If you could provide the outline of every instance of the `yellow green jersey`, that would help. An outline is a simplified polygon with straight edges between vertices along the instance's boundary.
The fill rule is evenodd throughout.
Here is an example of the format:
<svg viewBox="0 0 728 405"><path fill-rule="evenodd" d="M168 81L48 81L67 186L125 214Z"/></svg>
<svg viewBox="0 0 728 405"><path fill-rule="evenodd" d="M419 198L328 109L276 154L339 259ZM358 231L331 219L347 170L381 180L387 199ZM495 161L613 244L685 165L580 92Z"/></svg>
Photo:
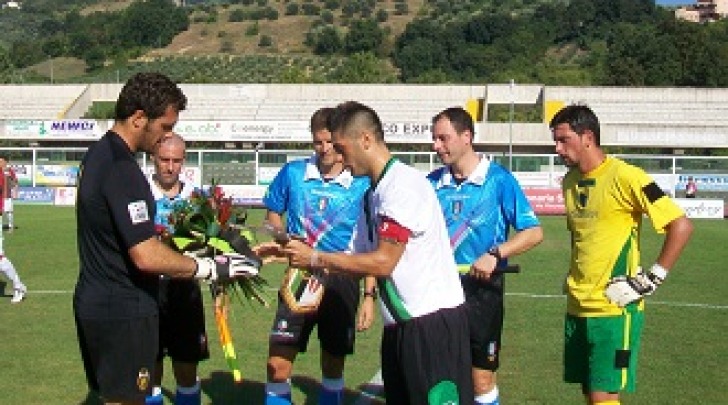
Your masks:
<svg viewBox="0 0 728 405"><path fill-rule="evenodd" d="M613 157L607 157L601 165L589 173L583 174L577 169L571 169L566 175L562 184L567 218L567 226L571 234L571 256L569 272L566 280L567 312L575 316L609 316L622 314L622 309L607 300L604 293L608 281L614 276L635 274L640 261L640 233L643 214L648 216L657 232L664 233L667 224L685 214L643 170Z"/></svg>

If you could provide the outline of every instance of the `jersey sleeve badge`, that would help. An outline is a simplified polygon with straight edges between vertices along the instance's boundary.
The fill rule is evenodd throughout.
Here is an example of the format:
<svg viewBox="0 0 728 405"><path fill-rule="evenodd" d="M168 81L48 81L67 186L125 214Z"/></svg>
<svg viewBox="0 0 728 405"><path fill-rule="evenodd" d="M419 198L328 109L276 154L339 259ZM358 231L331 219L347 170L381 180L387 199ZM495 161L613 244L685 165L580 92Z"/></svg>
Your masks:
<svg viewBox="0 0 728 405"><path fill-rule="evenodd" d="M132 224L136 225L137 224L149 221L150 219L149 211L145 200L140 200L128 204L128 210Z"/></svg>

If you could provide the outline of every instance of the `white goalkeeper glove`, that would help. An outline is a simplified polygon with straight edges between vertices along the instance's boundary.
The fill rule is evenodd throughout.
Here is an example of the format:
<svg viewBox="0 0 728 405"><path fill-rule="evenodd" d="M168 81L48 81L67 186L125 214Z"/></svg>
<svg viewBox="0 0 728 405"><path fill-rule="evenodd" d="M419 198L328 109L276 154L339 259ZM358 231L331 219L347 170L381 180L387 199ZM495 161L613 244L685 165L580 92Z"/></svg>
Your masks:
<svg viewBox="0 0 728 405"><path fill-rule="evenodd" d="M648 273L644 273L639 267L637 273L634 277L628 276L619 276L615 277L608 282L605 292L607 299L620 307L624 307L654 293L657 288L664 280L667 274L667 270L658 264L654 264Z"/></svg>
<svg viewBox="0 0 728 405"><path fill-rule="evenodd" d="M232 253L225 253L227 254L218 255L213 258L208 258L192 257L196 262L197 268L193 278L213 282L218 281L223 283L235 278L253 276L258 274L260 266L260 262L243 255Z"/></svg>

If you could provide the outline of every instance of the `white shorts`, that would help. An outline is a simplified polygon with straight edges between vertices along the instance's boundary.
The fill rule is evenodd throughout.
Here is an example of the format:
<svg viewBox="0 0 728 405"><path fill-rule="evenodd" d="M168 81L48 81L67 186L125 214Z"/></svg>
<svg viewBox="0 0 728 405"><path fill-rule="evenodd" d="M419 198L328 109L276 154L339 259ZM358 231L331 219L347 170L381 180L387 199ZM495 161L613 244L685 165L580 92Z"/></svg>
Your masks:
<svg viewBox="0 0 728 405"><path fill-rule="evenodd" d="M11 198L5 198L3 204L3 212L12 212L13 210L13 199Z"/></svg>

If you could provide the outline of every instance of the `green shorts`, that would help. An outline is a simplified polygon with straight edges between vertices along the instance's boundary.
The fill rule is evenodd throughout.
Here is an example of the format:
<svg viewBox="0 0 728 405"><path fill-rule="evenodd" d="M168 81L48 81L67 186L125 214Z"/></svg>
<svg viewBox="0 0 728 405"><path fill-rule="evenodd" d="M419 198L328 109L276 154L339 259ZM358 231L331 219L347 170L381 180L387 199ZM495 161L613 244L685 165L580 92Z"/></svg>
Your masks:
<svg viewBox="0 0 728 405"><path fill-rule="evenodd" d="M599 317L577 317L567 314L565 324L564 377L565 382L582 384L587 392L631 392L635 391L637 362L644 319L643 311L634 311L619 316Z"/></svg>

